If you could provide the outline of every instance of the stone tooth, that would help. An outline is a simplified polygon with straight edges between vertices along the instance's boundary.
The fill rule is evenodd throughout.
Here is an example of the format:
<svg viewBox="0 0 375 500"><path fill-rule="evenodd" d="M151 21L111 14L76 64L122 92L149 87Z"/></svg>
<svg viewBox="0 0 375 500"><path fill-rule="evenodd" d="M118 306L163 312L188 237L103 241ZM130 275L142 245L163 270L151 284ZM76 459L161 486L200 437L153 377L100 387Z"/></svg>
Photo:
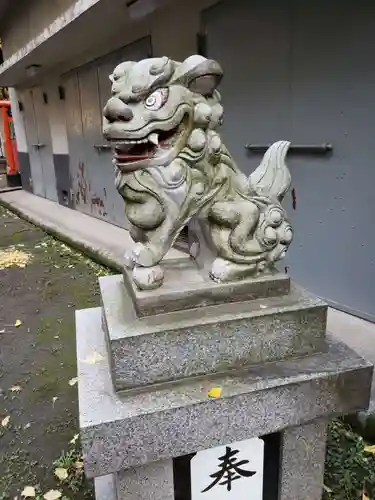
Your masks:
<svg viewBox="0 0 375 500"><path fill-rule="evenodd" d="M159 142L158 138L158 134L156 133L150 133L148 137L148 141L149 141L156 146L158 146Z"/></svg>

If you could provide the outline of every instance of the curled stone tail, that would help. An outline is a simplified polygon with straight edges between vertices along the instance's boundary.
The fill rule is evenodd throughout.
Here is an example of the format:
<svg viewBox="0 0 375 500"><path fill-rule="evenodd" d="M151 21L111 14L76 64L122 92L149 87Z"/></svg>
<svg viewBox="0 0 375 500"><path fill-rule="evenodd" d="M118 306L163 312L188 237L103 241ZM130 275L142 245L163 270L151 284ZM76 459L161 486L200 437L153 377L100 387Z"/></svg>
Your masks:
<svg viewBox="0 0 375 500"><path fill-rule="evenodd" d="M291 183L291 176L285 161L286 154L290 145L289 141L278 141L271 145L266 152L261 163L253 173L249 176L248 183L249 192L254 193L259 196L265 196L271 199L281 202L289 188Z"/></svg>

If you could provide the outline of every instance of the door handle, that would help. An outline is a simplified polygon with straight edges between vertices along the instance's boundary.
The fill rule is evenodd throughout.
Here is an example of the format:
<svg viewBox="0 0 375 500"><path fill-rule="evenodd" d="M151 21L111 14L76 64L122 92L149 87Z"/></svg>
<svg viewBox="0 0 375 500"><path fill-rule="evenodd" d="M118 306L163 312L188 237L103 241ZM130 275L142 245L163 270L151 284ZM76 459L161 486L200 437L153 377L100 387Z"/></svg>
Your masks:
<svg viewBox="0 0 375 500"><path fill-rule="evenodd" d="M39 149L45 147L45 144L39 143L31 145L36 149Z"/></svg>
<svg viewBox="0 0 375 500"><path fill-rule="evenodd" d="M111 150L112 148L113 147L109 144L101 144L97 145L94 145L94 148L99 152L103 151L104 150Z"/></svg>
<svg viewBox="0 0 375 500"><path fill-rule="evenodd" d="M294 145L292 144L289 146L288 153L311 154L323 155L333 152L333 147L330 143L325 143L320 145ZM271 144L267 145L257 144L247 144L245 147L247 150L253 153L265 153Z"/></svg>

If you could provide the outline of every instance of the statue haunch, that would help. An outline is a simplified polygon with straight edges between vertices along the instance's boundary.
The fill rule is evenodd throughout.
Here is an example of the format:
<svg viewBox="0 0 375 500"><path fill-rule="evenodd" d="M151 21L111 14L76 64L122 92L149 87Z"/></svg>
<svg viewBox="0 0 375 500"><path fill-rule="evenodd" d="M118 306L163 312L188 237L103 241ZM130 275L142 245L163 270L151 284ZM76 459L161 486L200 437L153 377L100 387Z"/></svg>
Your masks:
<svg viewBox="0 0 375 500"><path fill-rule="evenodd" d="M137 62L125 62L117 66L111 76L112 94L104 109L103 135L114 144L114 162L117 189L125 201L126 215L131 224L131 235L135 242L134 248L125 255L125 265L133 270L133 280L142 289L159 287L163 281L163 271L159 264L178 236L182 228L193 219L204 228L204 235L215 254L209 274L214 281L229 281L269 271L275 262L284 256L293 237L293 232L280 203L290 186L290 174L285 164L285 156L290 143L283 141L273 144L266 153L259 167L247 178L238 168L222 141L218 131L223 119L223 108L217 87L222 77L222 70L218 63L194 54L181 63L164 57L148 59Z"/></svg>

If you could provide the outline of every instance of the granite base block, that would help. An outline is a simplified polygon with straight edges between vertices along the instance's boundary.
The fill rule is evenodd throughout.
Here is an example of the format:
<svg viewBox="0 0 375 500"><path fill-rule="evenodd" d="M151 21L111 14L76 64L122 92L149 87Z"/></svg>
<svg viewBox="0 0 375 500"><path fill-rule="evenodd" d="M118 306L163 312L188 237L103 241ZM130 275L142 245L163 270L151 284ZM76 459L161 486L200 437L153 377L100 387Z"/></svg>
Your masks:
<svg viewBox="0 0 375 500"><path fill-rule="evenodd" d="M125 289L122 276L109 276L99 279L103 308L103 323L106 329L111 350L113 381L117 390L135 388L147 385L231 370L290 357L298 357L324 351L326 347L325 337L327 305L294 284L289 295L213 306L138 318L132 301Z"/></svg>
<svg viewBox="0 0 375 500"><path fill-rule="evenodd" d="M353 413L367 407L369 398L372 375L372 366L340 342L329 339L327 352L295 360L291 359L253 367L241 372L201 379L191 379L181 383L145 391L120 393L115 391L112 383L106 337L101 325L101 308L77 311L77 346L79 386L80 425L86 472L89 478L104 475L162 460L187 454L231 442L235 442L305 424L317 419ZM223 388L221 398L212 400L207 395L212 387L218 385ZM95 364L87 361L94 353L97 360Z"/></svg>
<svg viewBox="0 0 375 500"><path fill-rule="evenodd" d="M282 434L279 480L279 500L321 500L322 495L325 458L327 422L324 418L312 423L287 429ZM95 479L95 500L175 500L175 489L172 460L164 460L136 468L132 468L113 474L100 477Z"/></svg>
<svg viewBox="0 0 375 500"><path fill-rule="evenodd" d="M139 290L133 281L131 271L125 271L124 280L132 299L136 304L137 313L140 317L209 306L213 305L253 300L285 295L290 292L290 279L285 273L281 273L276 270L269 273L243 280L238 282L220 283L213 282L206 273L199 270L192 259L187 258L176 261L170 260L162 263L165 275L163 285L155 294L155 290Z"/></svg>
<svg viewBox="0 0 375 500"><path fill-rule="evenodd" d="M175 500L174 491L173 466L172 459L159 461L144 466L120 471L117 475L118 481L118 500Z"/></svg>
<svg viewBox="0 0 375 500"><path fill-rule="evenodd" d="M110 474L105 476L96 477L94 481L95 500L118 500L117 489L117 474Z"/></svg>
<svg viewBox="0 0 375 500"><path fill-rule="evenodd" d="M282 435L282 440L280 482L280 491L279 496L280 500L321 500L323 491L323 483L326 445L327 423L327 419L321 419L309 424L287 429Z"/></svg>

